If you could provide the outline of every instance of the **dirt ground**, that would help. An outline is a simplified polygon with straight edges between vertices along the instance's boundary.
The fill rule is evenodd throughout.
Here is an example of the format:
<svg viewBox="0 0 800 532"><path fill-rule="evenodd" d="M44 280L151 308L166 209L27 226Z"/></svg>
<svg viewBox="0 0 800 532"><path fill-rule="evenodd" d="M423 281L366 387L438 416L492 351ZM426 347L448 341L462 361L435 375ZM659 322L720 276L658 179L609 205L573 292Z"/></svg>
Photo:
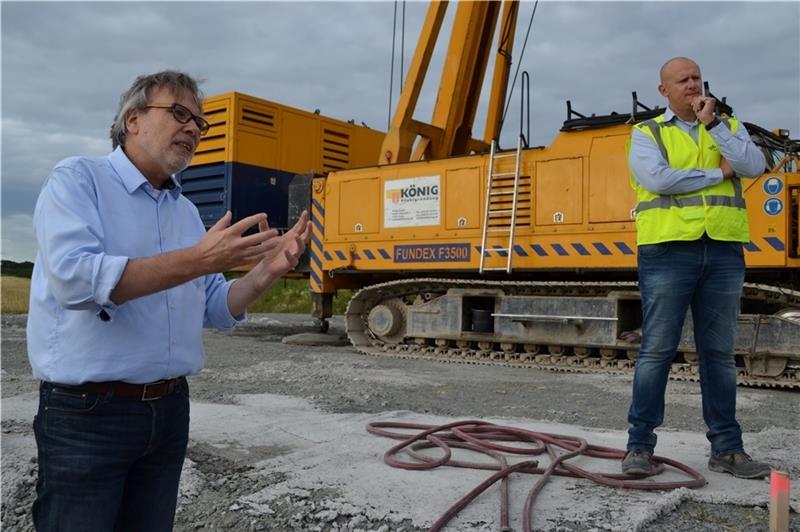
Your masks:
<svg viewBox="0 0 800 532"><path fill-rule="evenodd" d="M283 337L313 330L310 318L298 315L253 315L232 333L206 332L206 369L191 378L192 422L190 445L182 479L176 530L296 530L355 531L424 530L483 477L464 477L462 472L410 472L389 468L380 458L396 442L366 434L365 424L385 419L444 424L461 419L480 419L558 433L588 434L589 442L623 449L631 381L628 375L593 375L397 359L360 355L350 345L306 346L282 344ZM768 481L743 481L709 472L698 383L670 382L666 419L660 433L658 453L690 464L705 476L709 484L701 489L634 493L594 485L586 480L552 479L536 506L535 530L560 531L630 530L663 531L768 531ZM31 531L30 508L34 494L36 464L31 421L36 408L37 384L31 377L25 349L24 316L2 316L2 529ZM795 485L800 477L800 394L791 391L739 388L738 412L750 453L789 473ZM479 498L446 530L498 530L495 495ZM512 482L513 529L520 530L520 505L533 481L526 478ZM798 488L792 486L790 530L800 530ZM342 321L333 319L330 334L343 338Z"/></svg>

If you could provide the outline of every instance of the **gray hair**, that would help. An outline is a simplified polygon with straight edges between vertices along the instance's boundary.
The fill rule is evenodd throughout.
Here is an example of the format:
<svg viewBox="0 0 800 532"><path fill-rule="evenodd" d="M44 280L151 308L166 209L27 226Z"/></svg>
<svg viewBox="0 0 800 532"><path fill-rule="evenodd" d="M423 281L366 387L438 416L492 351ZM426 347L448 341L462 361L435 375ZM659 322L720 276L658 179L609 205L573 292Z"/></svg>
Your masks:
<svg viewBox="0 0 800 532"><path fill-rule="evenodd" d="M130 110L143 110L148 104L149 94L153 88L169 87L174 95L182 95L187 92L192 96L200 109L204 96L198 86L198 82L187 74L172 69L156 73L137 77L132 86L121 95L118 110L110 130L110 136L114 150L120 145L124 146L127 133L126 118Z"/></svg>

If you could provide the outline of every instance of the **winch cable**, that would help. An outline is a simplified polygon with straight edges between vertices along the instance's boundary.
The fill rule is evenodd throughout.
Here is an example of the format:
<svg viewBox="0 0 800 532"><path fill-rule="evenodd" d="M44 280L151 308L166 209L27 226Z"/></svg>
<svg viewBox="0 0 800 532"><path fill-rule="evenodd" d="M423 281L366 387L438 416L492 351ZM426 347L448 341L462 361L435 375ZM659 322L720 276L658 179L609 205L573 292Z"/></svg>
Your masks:
<svg viewBox="0 0 800 532"><path fill-rule="evenodd" d="M394 67L395 61L395 48L396 42L397 20L397 0L395 0L394 5L393 30L392 35L392 43L390 65L389 98L387 126L387 130L391 128L391 124L393 104Z"/></svg>
<svg viewBox="0 0 800 532"><path fill-rule="evenodd" d="M390 62L389 101L388 109L387 130L391 128L393 105L394 70L395 66L395 51L397 28L397 14L398 0L395 0L394 7L392 41L392 46ZM399 56L400 60L399 91L401 95L404 81L404 46L406 9L405 0L402 0L402 5L400 39L401 43Z"/></svg>
<svg viewBox="0 0 800 532"><path fill-rule="evenodd" d="M509 109L516 82L522 63L523 58L527 47L529 37L537 7L538 7L539 0L535 0L532 12L530 17L528 26L520 53L519 60L514 75L513 79L510 85L509 93L507 99L498 130L498 139L499 137L499 131L501 131L506 118L507 113Z"/></svg>
<svg viewBox="0 0 800 532"><path fill-rule="evenodd" d="M653 456L654 468L648 476L659 475L668 466L686 474L691 479L682 481L657 482L622 474L590 472L567 461L578 456L621 461L626 451L589 444L584 438L531 431L478 420L463 420L438 426L416 423L381 421L368 424L366 430L372 434L402 441L384 453L384 462L393 467L412 470L429 470L443 465L496 471L450 507L431 527L431 532L440 530L475 498L499 480L500 484L500 530L510 530L508 520L508 475L520 473L541 475L529 492L523 508L523 531L530 532L532 528L534 502L551 475L589 479L599 484L615 488L649 490L661 490L703 487L706 482L703 476L694 469L666 457ZM453 459L452 448L484 454L494 459L495 463L466 461ZM535 456L546 452L551 462L546 468L539 467L538 460L525 460L509 465L505 454ZM442 456L435 458L418 451L433 448L441 449ZM416 461L405 460L398 457L401 452ZM408 430L421 431L410 435ZM404 432L387 429L399 429Z"/></svg>

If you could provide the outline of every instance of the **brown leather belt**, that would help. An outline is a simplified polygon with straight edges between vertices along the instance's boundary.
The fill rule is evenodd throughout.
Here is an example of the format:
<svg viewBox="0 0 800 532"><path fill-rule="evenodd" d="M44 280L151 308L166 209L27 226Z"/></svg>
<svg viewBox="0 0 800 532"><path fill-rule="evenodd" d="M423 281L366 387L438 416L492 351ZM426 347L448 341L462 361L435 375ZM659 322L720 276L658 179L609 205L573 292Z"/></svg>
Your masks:
<svg viewBox="0 0 800 532"><path fill-rule="evenodd" d="M174 393L178 390L181 384L186 382L185 377L179 377L174 379L164 380L142 384L133 384L120 381L100 382L89 382L78 385L64 385L52 383L54 387L63 387L72 390L103 394L110 393L115 396L135 398L145 401L156 400Z"/></svg>

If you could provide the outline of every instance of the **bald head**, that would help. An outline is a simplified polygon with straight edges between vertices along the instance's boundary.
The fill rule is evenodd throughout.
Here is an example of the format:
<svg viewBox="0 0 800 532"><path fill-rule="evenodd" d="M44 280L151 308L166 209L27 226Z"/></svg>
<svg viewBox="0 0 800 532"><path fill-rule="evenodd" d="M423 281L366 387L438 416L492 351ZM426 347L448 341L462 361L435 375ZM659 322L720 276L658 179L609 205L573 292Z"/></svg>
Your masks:
<svg viewBox="0 0 800 532"><path fill-rule="evenodd" d="M674 57L665 62L660 69L660 80L662 84L665 82L665 77L668 76L677 69L684 67L695 67L699 73L699 65L691 59L686 57Z"/></svg>
<svg viewBox="0 0 800 532"><path fill-rule="evenodd" d="M682 119L686 121L695 121L695 113L691 104L702 96L702 80L699 66L691 59L684 57L675 57L666 62L660 69L660 83L658 87L659 93L667 98L670 109Z"/></svg>

